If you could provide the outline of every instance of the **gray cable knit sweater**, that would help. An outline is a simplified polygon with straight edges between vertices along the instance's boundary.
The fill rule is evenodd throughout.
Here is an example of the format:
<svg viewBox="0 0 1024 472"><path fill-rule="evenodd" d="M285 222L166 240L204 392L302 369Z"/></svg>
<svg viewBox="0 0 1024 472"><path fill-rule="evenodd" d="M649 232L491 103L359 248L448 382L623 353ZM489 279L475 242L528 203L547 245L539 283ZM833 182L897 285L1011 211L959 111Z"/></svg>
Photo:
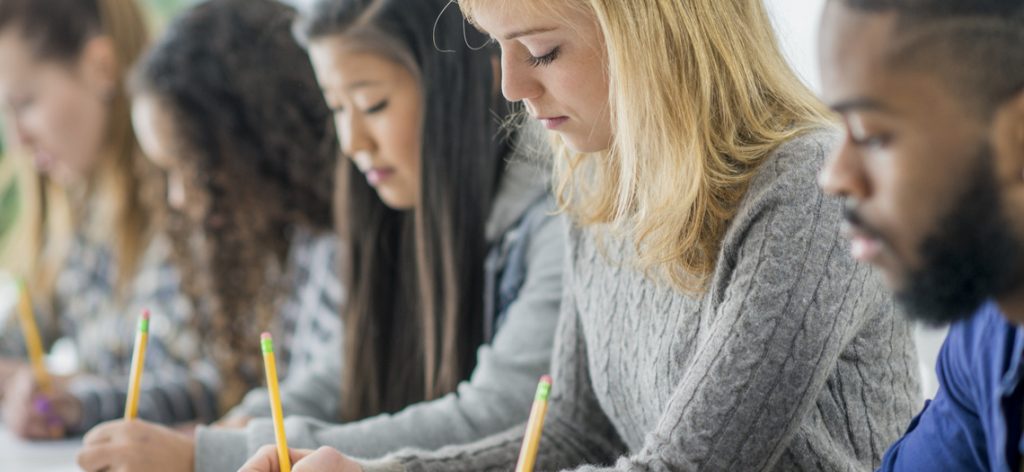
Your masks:
<svg viewBox="0 0 1024 472"><path fill-rule="evenodd" d="M607 240L600 251L592 230L575 230L570 238L570 265L554 357L554 387L536 470L621 471L757 470L812 471L872 470L920 406L915 355L907 322L896 313L890 296L868 267L853 262L839 236L840 204L821 195L814 181L834 136L819 132L787 143L770 157L752 183L725 237L709 291L698 297L686 296L629 268L632 244ZM406 451L364 465L365 471L503 471L513 469L525 429L521 426L470 445L448 447L433 453Z"/></svg>

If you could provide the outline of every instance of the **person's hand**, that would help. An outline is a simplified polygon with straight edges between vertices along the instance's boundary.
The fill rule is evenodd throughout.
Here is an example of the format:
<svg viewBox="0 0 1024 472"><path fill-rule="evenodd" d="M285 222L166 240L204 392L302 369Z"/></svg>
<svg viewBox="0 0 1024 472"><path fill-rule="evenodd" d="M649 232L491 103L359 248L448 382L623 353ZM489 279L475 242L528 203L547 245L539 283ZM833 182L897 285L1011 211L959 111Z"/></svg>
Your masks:
<svg viewBox="0 0 1024 472"><path fill-rule="evenodd" d="M289 456L293 464L292 472L364 472L359 464L332 448L322 447L315 451L293 449L289 449ZM240 468L238 472L279 472L280 468L276 446L271 445L260 448L255 455Z"/></svg>
<svg viewBox="0 0 1024 472"><path fill-rule="evenodd" d="M217 429L239 429L244 428L252 421L252 417L245 415L238 415L236 416L226 417L212 424L211 427Z"/></svg>
<svg viewBox="0 0 1024 472"><path fill-rule="evenodd" d="M81 403L67 390L67 379L51 375L51 387L48 394L42 391L31 368L23 367L9 378L4 390L2 411L5 426L14 434L22 438L32 440L57 439L65 437L68 425L78 424L81 417Z"/></svg>
<svg viewBox="0 0 1024 472"><path fill-rule="evenodd" d="M7 385L12 376L20 370L28 366L24 361L16 359L0 357L0 387ZM2 400L5 388L0 388L0 398Z"/></svg>
<svg viewBox="0 0 1024 472"><path fill-rule="evenodd" d="M82 449L77 456L77 465L87 472L98 471L121 472L141 471L150 472L186 472L194 470L194 442L190 437L165 427L138 420L125 421L119 420L102 424L94 428L85 436Z"/></svg>

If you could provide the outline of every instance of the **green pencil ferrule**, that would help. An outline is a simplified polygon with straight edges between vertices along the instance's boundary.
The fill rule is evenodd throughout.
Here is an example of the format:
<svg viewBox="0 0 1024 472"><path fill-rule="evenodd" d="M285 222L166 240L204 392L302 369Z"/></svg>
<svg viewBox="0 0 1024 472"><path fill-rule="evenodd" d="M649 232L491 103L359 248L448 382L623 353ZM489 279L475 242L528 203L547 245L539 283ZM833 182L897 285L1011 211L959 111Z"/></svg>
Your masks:
<svg viewBox="0 0 1024 472"><path fill-rule="evenodd" d="M140 318L138 325L138 331L141 333L148 333L149 329L149 320L144 318Z"/></svg>
<svg viewBox="0 0 1024 472"><path fill-rule="evenodd" d="M271 339L262 339L261 342L262 352L265 353L273 353L273 343Z"/></svg>

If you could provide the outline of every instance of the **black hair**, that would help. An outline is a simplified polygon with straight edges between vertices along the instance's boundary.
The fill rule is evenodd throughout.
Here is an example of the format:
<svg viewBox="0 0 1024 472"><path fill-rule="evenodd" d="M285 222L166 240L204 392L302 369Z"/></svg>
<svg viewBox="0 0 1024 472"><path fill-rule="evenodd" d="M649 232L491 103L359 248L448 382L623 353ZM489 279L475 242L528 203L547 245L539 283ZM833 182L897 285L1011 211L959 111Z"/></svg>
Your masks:
<svg viewBox="0 0 1024 472"><path fill-rule="evenodd" d="M484 229L509 146L498 134L511 110L496 92L492 50L478 51L471 46L486 44L486 37L467 24L458 8L449 0L323 0L295 26L296 34L307 43L330 37L343 37L355 40L406 67L420 79L424 100L421 161L421 194L414 212L388 209L352 163L342 165L337 188L336 211L342 241L341 272L348 299L342 314L346 332L341 417L348 421L395 410L454 391L458 383L468 377L475 365L475 353L483 338L483 268L487 247Z"/></svg>
<svg viewBox="0 0 1024 472"><path fill-rule="evenodd" d="M877 13L893 13L897 16L895 33L897 40L890 47L889 64L894 67L934 70L941 72L940 76L961 95L977 105L976 110L987 116L1003 102L1024 90L1024 0L835 0L855 10Z"/></svg>
<svg viewBox="0 0 1024 472"><path fill-rule="evenodd" d="M153 99L173 121L175 162L185 177L189 210L178 212L164 206L178 264L182 267L184 289L196 305L203 332L225 380L221 405L230 406L262 379L259 352L251 347L280 307L285 291L282 267L298 228L329 232L332 228L331 198L338 148L330 112L320 91L308 57L289 29L296 12L291 7L273 0L209 0L186 11L169 25L166 33L140 64L132 83L135 94Z"/></svg>
<svg viewBox="0 0 1024 472"><path fill-rule="evenodd" d="M2 0L0 4L0 31L12 26L20 29L19 33L28 41L37 55L44 59L69 60L77 58L88 39L101 32L101 18L97 0Z"/></svg>

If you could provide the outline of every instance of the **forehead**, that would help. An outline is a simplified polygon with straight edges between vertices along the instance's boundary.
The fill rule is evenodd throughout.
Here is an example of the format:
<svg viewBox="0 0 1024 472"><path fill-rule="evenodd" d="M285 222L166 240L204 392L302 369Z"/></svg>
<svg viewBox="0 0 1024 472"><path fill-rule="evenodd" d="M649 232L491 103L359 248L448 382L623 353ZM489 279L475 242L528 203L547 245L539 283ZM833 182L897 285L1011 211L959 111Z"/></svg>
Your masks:
<svg viewBox="0 0 1024 472"><path fill-rule="evenodd" d="M30 75L27 73L38 65L34 58L28 44L17 30L17 28L7 28L0 33L0 76L7 80L14 77Z"/></svg>
<svg viewBox="0 0 1024 472"><path fill-rule="evenodd" d="M400 77L405 69L402 65L381 54L370 51L356 43L341 36L334 36L315 41L310 44L309 55L316 70L318 79L323 87L349 87L369 81L375 84L389 83Z"/></svg>
<svg viewBox="0 0 1024 472"><path fill-rule="evenodd" d="M593 14L580 2L572 0L555 0L544 2L533 0L473 0L462 3L464 11L479 29L499 40L524 32L566 29L577 30L580 25L592 20Z"/></svg>
<svg viewBox="0 0 1024 472"><path fill-rule="evenodd" d="M841 1L828 1L822 21L819 45L819 51L824 95L827 102L833 102L854 92L852 89L868 85L880 85L892 76L894 71L888 61L890 48L894 41L897 22L896 13L887 13L866 12L848 7Z"/></svg>

